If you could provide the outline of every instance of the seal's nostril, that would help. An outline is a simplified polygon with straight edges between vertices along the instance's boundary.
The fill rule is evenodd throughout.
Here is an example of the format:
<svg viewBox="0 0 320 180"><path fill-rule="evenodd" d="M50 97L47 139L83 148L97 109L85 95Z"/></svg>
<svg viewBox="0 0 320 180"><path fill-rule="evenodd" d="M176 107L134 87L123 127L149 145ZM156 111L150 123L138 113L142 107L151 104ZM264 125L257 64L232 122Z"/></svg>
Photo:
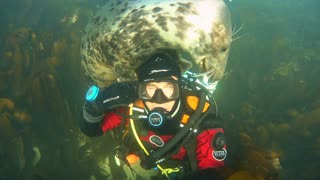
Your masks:
<svg viewBox="0 0 320 180"><path fill-rule="evenodd" d="M226 47L222 47L221 50L221 52L223 52L227 51L228 48Z"/></svg>
<svg viewBox="0 0 320 180"><path fill-rule="evenodd" d="M200 61L199 66L204 72L207 71L207 66L206 62L207 58L205 57L203 57Z"/></svg>

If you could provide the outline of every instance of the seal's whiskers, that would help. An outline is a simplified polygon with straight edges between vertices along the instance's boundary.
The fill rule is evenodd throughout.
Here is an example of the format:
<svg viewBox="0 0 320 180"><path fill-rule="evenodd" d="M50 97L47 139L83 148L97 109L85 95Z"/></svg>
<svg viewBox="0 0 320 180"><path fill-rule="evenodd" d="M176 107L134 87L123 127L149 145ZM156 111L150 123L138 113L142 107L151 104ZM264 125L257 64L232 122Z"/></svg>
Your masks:
<svg viewBox="0 0 320 180"><path fill-rule="evenodd" d="M213 68L205 72L197 74L193 74L192 77L199 79L201 79L202 82L208 85L210 85L216 82L214 82L214 81L216 74ZM210 82L210 80L213 80L213 82Z"/></svg>
<svg viewBox="0 0 320 180"><path fill-rule="evenodd" d="M231 42L235 42L234 41L239 39L247 35L248 34L241 35L237 37L235 37L242 29L244 25L243 23L236 31L236 26L233 28L232 33L232 38Z"/></svg>
<svg viewBox="0 0 320 180"><path fill-rule="evenodd" d="M239 31L240 32L244 25L243 23L237 30L237 27L235 26L232 31L232 36L236 35Z"/></svg>

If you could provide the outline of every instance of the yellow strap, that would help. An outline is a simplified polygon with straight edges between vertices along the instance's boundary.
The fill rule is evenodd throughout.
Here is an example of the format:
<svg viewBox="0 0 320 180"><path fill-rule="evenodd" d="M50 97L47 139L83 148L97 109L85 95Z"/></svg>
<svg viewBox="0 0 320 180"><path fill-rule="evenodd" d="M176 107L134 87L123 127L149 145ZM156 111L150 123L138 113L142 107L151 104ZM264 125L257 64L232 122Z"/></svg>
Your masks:
<svg viewBox="0 0 320 180"><path fill-rule="evenodd" d="M173 172L178 172L181 170L177 167L175 168L170 168L162 169L167 173L165 174L175 173Z"/></svg>

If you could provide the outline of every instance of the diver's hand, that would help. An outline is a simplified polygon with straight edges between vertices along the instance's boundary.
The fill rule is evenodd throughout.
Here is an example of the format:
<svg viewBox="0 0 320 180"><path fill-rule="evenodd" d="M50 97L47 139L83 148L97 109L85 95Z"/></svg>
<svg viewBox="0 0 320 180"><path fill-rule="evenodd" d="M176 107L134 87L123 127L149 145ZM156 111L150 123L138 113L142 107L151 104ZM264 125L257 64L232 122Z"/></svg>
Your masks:
<svg viewBox="0 0 320 180"><path fill-rule="evenodd" d="M109 111L114 108L116 107L123 106L127 106L131 103L135 101L137 99L136 86L134 82L119 82L121 83L116 83L112 84L104 89L101 89L95 86L90 87L86 95L86 98L87 102L91 105L87 105L94 111L103 113Z"/></svg>

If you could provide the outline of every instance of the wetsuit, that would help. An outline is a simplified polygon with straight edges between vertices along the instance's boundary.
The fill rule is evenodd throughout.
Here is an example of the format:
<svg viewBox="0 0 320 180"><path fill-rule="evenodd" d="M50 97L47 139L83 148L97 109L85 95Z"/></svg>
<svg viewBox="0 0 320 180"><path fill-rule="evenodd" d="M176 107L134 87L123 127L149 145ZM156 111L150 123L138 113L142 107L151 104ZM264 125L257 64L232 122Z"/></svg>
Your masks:
<svg viewBox="0 0 320 180"><path fill-rule="evenodd" d="M216 116L215 111L212 111L207 114L202 121L190 134L187 141L184 141L183 145L179 146L183 139L179 141L176 146L172 147L170 151L165 154L170 154L170 157L163 163L163 167L169 167L173 168L172 165L181 164L180 168L184 169L184 174L191 172L204 171L210 169L217 169L224 166L224 161L227 155L226 146L224 136L224 131ZM170 140L185 126L189 123L190 115L191 117L198 105L199 99L196 94L185 90L183 97L178 104L178 111L172 119L167 119L161 127L150 126L150 122L146 118L151 113L146 111L143 103L139 100L135 101L133 107L133 114L131 114L136 130L140 140L149 152L153 152L162 147ZM127 142L129 144L124 147L128 148L127 153L131 153L133 152L139 155L142 160L148 158L137 144L133 135L130 122L129 113L130 109L127 107L119 107L111 110L102 115L93 113L88 109L85 103L80 121L80 127L82 131L89 136L98 136L109 130L120 129L123 134L119 135L126 145ZM204 113L208 110L208 106L214 106L207 101L204 108L202 111Z"/></svg>

